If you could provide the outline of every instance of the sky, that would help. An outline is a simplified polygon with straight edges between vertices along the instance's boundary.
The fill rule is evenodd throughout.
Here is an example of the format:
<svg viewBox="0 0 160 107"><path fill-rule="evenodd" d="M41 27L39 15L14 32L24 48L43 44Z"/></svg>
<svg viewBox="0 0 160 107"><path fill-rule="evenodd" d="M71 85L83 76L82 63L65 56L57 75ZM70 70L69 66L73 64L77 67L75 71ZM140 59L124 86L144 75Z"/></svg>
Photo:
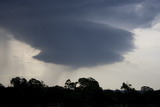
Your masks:
<svg viewBox="0 0 160 107"><path fill-rule="evenodd" d="M9 86L11 78L18 76L23 77L27 79L34 78L44 81L45 84L51 86L57 85L64 86L65 80L70 79L74 82L83 77L92 77L97 80L102 88L107 89L120 89L123 82L131 83L134 88L138 90L143 86L149 86L154 89L160 89L160 71L159 61L160 55L160 19L160 1L156 0L80 0L36 0L32 1L18 0L1 0L0 3L0 82L4 85Z"/></svg>

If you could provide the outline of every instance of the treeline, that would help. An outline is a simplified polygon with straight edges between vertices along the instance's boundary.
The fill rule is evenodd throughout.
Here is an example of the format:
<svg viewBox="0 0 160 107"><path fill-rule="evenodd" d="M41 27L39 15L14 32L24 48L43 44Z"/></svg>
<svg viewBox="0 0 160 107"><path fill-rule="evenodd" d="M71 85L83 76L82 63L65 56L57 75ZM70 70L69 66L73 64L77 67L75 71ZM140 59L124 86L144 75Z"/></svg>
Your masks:
<svg viewBox="0 0 160 107"><path fill-rule="evenodd" d="M160 90L155 90L151 88L148 86L142 86L141 90L137 90L133 88L131 84L126 83L122 83L121 90L116 90L102 89L99 85L99 84L95 79L90 77L88 78L79 78L77 82L72 82L69 78L64 84L64 86L50 86L45 85L43 81L40 81L34 78L31 78L28 82L25 78L19 77L14 77L16 78L12 78L10 82L11 86L6 87L1 84L0 85L0 96L1 98L0 103L0 107L159 107L160 105Z"/></svg>

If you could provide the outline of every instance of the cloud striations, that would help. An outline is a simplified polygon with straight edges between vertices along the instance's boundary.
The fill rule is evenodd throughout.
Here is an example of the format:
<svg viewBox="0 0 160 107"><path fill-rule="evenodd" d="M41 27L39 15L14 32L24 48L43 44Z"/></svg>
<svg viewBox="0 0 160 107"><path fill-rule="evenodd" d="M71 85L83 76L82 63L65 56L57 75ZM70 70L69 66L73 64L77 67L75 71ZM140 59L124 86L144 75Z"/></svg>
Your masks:
<svg viewBox="0 0 160 107"><path fill-rule="evenodd" d="M42 51L37 55L33 57L42 61L47 62L74 67L87 67L104 64L110 64L119 61L123 61L123 55L128 52L134 49L134 43L133 45L134 38L132 33L126 30L124 26L130 26L130 28L146 24L152 21L157 14L155 11L151 16L146 16L140 15L139 10L143 14L149 11L145 9L153 6L145 0L133 0L135 1L124 0L121 2L117 2L117 0L53 0L46 0L48 1L40 0L29 1L15 0L0 0L0 27L4 29L13 34L16 39L26 43L37 49L39 49ZM135 21L135 23L131 25L131 21ZM155 7L154 10L155 10L159 7ZM121 23L122 27L120 28ZM135 9L139 9L138 11Z"/></svg>

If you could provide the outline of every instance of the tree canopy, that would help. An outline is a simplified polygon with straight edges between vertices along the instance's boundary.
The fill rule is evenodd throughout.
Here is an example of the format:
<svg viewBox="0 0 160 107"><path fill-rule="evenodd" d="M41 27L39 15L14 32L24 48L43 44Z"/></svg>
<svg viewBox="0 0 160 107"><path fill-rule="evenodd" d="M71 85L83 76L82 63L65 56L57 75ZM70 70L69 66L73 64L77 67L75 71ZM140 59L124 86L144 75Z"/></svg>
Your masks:
<svg viewBox="0 0 160 107"><path fill-rule="evenodd" d="M150 106L159 107L160 105L160 90L153 90L155 89L148 87L150 86L143 86L142 85L141 90L134 90L136 89L132 87L132 84L127 83L123 82L121 87L121 90L114 90L102 89L99 84L95 79L91 77L85 78L83 77L78 79L78 81L72 82L69 78L64 84L64 86L49 86L45 85L43 81L32 78L28 80L22 77L15 77L10 80L11 86L5 87L1 83L0 86L0 96L2 100L1 99L0 107L9 107L13 106L18 107L36 107L38 103L38 107L47 107L51 106L60 107L96 107L100 106L101 107L111 106L118 107L142 107L146 107ZM10 102L12 103L3 103L6 101Z"/></svg>

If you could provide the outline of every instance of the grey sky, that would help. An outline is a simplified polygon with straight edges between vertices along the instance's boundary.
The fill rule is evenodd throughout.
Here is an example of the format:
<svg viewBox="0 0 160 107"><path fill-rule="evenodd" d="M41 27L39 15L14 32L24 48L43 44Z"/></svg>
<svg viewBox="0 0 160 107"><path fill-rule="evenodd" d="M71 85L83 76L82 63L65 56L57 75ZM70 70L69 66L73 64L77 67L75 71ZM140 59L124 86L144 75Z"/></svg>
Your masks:
<svg viewBox="0 0 160 107"><path fill-rule="evenodd" d="M89 18L89 17L93 15L87 15L93 12L98 15L96 12L110 9L111 7L128 5L133 2L125 2L119 3L115 1L89 1L91 0L85 1L75 1L71 0L67 1L61 0L63 1L49 1L45 2L41 0L37 2L25 1L17 1L19 2L11 1L5 1L1 3L1 10L0 12L2 16L0 19L1 21L1 27L8 30L12 34L13 34L15 38L28 44L35 48L40 49L41 53L34 57L45 62L49 62L57 64L66 65L73 67L78 67L93 66L103 64L108 64L124 60L122 55L129 51L130 51L134 48L133 39L133 35L132 33L121 28L117 28L114 26L105 24L101 24ZM107 17L113 14L103 14L99 17Z"/></svg>
<svg viewBox="0 0 160 107"><path fill-rule="evenodd" d="M18 46L10 46L11 43L7 41L18 41L25 46L28 45L35 49L40 51L36 54L31 54L33 58L37 59L43 62L43 67L46 62L54 65L53 70L54 67L62 65L62 66L71 67L79 69L86 67L95 67L108 65L118 63L125 61L125 55L137 49L135 42L135 32L133 32L134 29L143 28L143 29L151 27L154 21L158 17L160 8L160 2L157 0L66 0L45 0L47 1L41 0L28 1L22 0L0 0L0 28L5 31L1 31L0 39L0 49L1 53L0 56L1 60L0 65L3 69L2 72L13 66L12 62L13 58L9 58L12 56L10 52L12 52L10 48L14 48ZM22 66L24 64L20 61L16 61L21 64L18 65L20 70L27 69L26 65ZM21 59L26 59L27 54L18 54L24 57ZM14 39L12 39L4 35L12 35ZM50 75L46 75L45 79ZM36 61L30 59L32 62ZM20 50L19 53L23 53ZM63 71L68 71L67 69ZM22 46L20 46L22 50Z"/></svg>

